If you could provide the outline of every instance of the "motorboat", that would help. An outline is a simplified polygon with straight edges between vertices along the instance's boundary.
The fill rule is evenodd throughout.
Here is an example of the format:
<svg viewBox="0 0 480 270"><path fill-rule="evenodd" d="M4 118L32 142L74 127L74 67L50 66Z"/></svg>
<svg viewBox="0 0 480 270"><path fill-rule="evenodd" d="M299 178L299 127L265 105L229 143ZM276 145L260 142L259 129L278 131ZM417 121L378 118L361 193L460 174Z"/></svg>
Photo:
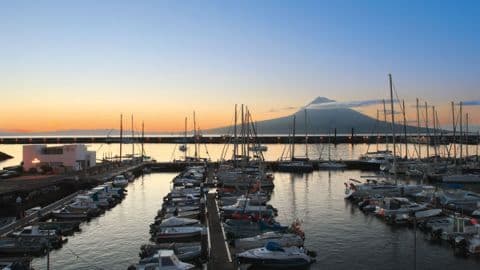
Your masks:
<svg viewBox="0 0 480 270"><path fill-rule="evenodd" d="M176 177L178 178L174 178L172 182L173 182L174 186L183 186L187 185L198 186L202 183L202 180L198 179L195 179L183 177Z"/></svg>
<svg viewBox="0 0 480 270"><path fill-rule="evenodd" d="M183 212L195 211L199 211L200 210L200 206L199 205L195 205L177 206L165 206L165 204L161 210L160 210L158 214L167 213L177 213L179 214Z"/></svg>
<svg viewBox="0 0 480 270"><path fill-rule="evenodd" d="M452 240L458 236L472 236L476 234L480 233L480 226L476 220L471 218L458 216L453 216L446 219L440 220L441 222L437 221L433 223L429 221L426 225L429 229L433 235L441 239L446 240Z"/></svg>
<svg viewBox="0 0 480 270"><path fill-rule="evenodd" d="M393 184L386 182L368 181L370 182L360 184L356 184L350 183L350 185L346 184L345 197L346 199L353 198L373 197L378 196L386 197L401 196L407 196L420 193L425 190L431 190L435 188L427 185L421 185Z"/></svg>
<svg viewBox="0 0 480 270"><path fill-rule="evenodd" d="M102 187L96 187L89 191L86 195L87 195L92 198L92 199L96 205L100 208L105 209L109 207L110 207L114 200L111 196L107 196L107 194Z"/></svg>
<svg viewBox="0 0 480 270"><path fill-rule="evenodd" d="M379 166L387 163L393 161L393 155L391 151L376 151L374 152L368 152L360 156L359 160L374 164L378 164Z"/></svg>
<svg viewBox="0 0 480 270"><path fill-rule="evenodd" d="M344 169L348 166L345 163L332 161L327 161L325 162L321 162L318 164L318 168L320 169L329 170L337 170Z"/></svg>
<svg viewBox="0 0 480 270"><path fill-rule="evenodd" d="M133 182L135 179L135 175L131 172L129 171L125 173L124 176L127 180L129 182Z"/></svg>
<svg viewBox="0 0 480 270"><path fill-rule="evenodd" d="M184 152L186 152L188 148L187 147L185 144L183 144L179 146L179 151Z"/></svg>
<svg viewBox="0 0 480 270"><path fill-rule="evenodd" d="M97 205L91 197L86 195L79 195L77 196L76 196L73 202L66 206L66 208L72 212L83 212L87 213L88 216L97 216L101 211L98 207Z"/></svg>
<svg viewBox="0 0 480 270"><path fill-rule="evenodd" d="M79 229L80 222L76 221L58 221L54 222L39 222L35 224L38 225L40 230L54 230L62 235L68 235L73 234L73 232L81 230Z"/></svg>
<svg viewBox="0 0 480 270"><path fill-rule="evenodd" d="M232 239L252 237L266 232L272 231L285 233L289 230L289 226L284 226L279 223L274 221L268 222L261 220L255 222L248 220L238 220L228 219L224 222L223 226L227 237Z"/></svg>
<svg viewBox="0 0 480 270"><path fill-rule="evenodd" d="M438 200L440 204L445 205L459 203L479 203L480 201L480 194L474 192L462 190L445 190L437 192L436 192L434 196Z"/></svg>
<svg viewBox="0 0 480 270"><path fill-rule="evenodd" d="M54 218L61 219L88 219L89 217L87 213L85 212L73 212L68 209L69 208L64 207L58 210L54 210L52 211L52 215Z"/></svg>
<svg viewBox="0 0 480 270"><path fill-rule="evenodd" d="M469 239L468 244L468 252L471 254L480 254L480 234L476 234L471 238Z"/></svg>
<svg viewBox="0 0 480 270"><path fill-rule="evenodd" d="M159 228L154 238L157 242L172 241L190 241L199 237L204 230L204 227L194 226L184 226L182 227L173 227Z"/></svg>
<svg viewBox="0 0 480 270"><path fill-rule="evenodd" d="M185 196L171 197L164 197L164 202L167 204L177 205L184 204L193 204L198 203L200 202L200 198L199 196L195 196L191 194L186 194Z"/></svg>
<svg viewBox="0 0 480 270"><path fill-rule="evenodd" d="M52 245L57 246L64 242L63 241L62 236L58 234L56 230L41 230L38 225L34 225L30 226L27 226L20 230L11 233L10 236L20 238L36 238L45 239L49 241Z"/></svg>
<svg viewBox="0 0 480 270"><path fill-rule="evenodd" d="M237 213L252 214L267 215L271 216L275 215L271 207L260 205L253 205L250 203L250 199L245 197L240 197L234 205L220 207L222 208L220 209L224 215L231 215Z"/></svg>
<svg viewBox="0 0 480 270"><path fill-rule="evenodd" d="M265 245L265 247L253 249L237 254L237 258L241 264L251 264L256 266L265 267L271 267L277 269L289 269L297 267L305 267L309 265L315 261L313 258L306 254L306 252L303 248L293 247L288 247L284 248L274 242L270 242Z"/></svg>
<svg viewBox="0 0 480 270"><path fill-rule="evenodd" d="M391 198L384 198L379 206L375 212L376 215L382 216L388 219L396 216L402 214L408 214L413 213L419 211L426 210L427 208L425 204L419 204L412 202L408 199L403 197L393 197Z"/></svg>
<svg viewBox="0 0 480 270"><path fill-rule="evenodd" d="M226 206L233 205L237 202L239 198L248 198L249 200L249 204L258 206L261 205L265 205L269 198L266 196L262 194L253 193L253 194L244 195L236 196L235 195L231 196L223 196L219 198L219 204Z"/></svg>
<svg viewBox="0 0 480 270"><path fill-rule="evenodd" d="M194 219L199 217L200 213L200 211L198 210L194 210L190 211L186 211L175 213L176 212L170 213L166 213L161 216L164 218L176 217L183 218L192 218Z"/></svg>
<svg viewBox="0 0 480 270"><path fill-rule="evenodd" d="M258 235L252 237L237 239L233 242L233 244L237 252L258 248L265 246L269 242L274 242L278 244L283 247L295 246L299 247L303 246L304 241L299 235L291 233L285 233L275 232L271 231L273 232L268 232Z"/></svg>
<svg viewBox="0 0 480 270"><path fill-rule="evenodd" d="M310 162L301 160L294 160L290 161L283 161L278 164L277 169L278 171L285 172L305 173L312 172L314 169L313 165Z"/></svg>
<svg viewBox="0 0 480 270"><path fill-rule="evenodd" d="M148 257L153 257L159 250L164 249L168 249L173 250L175 254L181 261L190 262L197 260L201 257L201 251L202 251L200 242L191 242L187 243L170 243L150 244L142 245L140 255L139 253L141 259L151 259Z"/></svg>
<svg viewBox="0 0 480 270"><path fill-rule="evenodd" d="M137 270L185 270L194 268L194 265L190 264L180 261L176 255L175 255L173 250L160 250L149 260L142 259L144 260L135 266Z"/></svg>
<svg viewBox="0 0 480 270"><path fill-rule="evenodd" d="M122 187L115 187L112 180L108 182L103 183L105 184L100 185L93 189L94 190L102 190L103 188L103 193L104 191L106 197L110 203L114 203L116 201L114 200L119 200L123 198L125 195L126 190Z"/></svg>
<svg viewBox="0 0 480 270"><path fill-rule="evenodd" d="M231 187L235 188L239 190L252 188L256 186L263 189L273 189L274 187L273 178L270 174L266 174L262 172L258 171L251 172L245 171L231 171L233 172L225 173L222 176L219 172L217 175L217 180L219 184L223 187Z"/></svg>
<svg viewBox="0 0 480 270"><path fill-rule="evenodd" d="M472 184L476 183L480 183L480 174L457 174L453 175L447 175L442 177L442 181L448 183L470 183Z"/></svg>
<svg viewBox="0 0 480 270"><path fill-rule="evenodd" d="M199 187L196 187L192 188L180 188L174 189L165 196L165 198L171 198L184 197L188 195L190 195L196 197L200 197L201 195L201 191Z"/></svg>
<svg viewBox="0 0 480 270"><path fill-rule="evenodd" d="M186 218L171 217L169 218L163 219L157 226L157 227L162 228L171 227L175 227L190 226L199 225L200 223L200 221L196 219Z"/></svg>
<svg viewBox="0 0 480 270"><path fill-rule="evenodd" d="M118 175L114 177L113 182L113 186L118 187L126 187L128 184L128 179L126 179L124 175Z"/></svg>
<svg viewBox="0 0 480 270"><path fill-rule="evenodd" d="M18 237L14 238L10 237L6 237L4 238L0 238L0 254L4 255L14 255L23 256L26 254L36 255L40 255L45 254L48 248L49 242L46 238L26 238Z"/></svg>
<svg viewBox="0 0 480 270"><path fill-rule="evenodd" d="M259 143L255 144L249 147L249 150L255 152L266 152L268 149L268 147L264 145L258 144Z"/></svg>

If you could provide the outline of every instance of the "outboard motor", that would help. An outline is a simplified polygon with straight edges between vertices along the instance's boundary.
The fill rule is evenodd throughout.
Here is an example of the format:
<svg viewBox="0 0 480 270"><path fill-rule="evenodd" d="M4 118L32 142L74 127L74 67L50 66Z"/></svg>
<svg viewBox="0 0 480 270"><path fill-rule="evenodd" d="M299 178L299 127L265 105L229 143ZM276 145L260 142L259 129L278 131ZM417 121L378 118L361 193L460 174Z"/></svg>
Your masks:
<svg viewBox="0 0 480 270"><path fill-rule="evenodd" d="M464 237L458 236L453 239L453 243L454 253L456 256L460 256L464 257L468 256L468 250L467 246L468 246L467 240Z"/></svg>

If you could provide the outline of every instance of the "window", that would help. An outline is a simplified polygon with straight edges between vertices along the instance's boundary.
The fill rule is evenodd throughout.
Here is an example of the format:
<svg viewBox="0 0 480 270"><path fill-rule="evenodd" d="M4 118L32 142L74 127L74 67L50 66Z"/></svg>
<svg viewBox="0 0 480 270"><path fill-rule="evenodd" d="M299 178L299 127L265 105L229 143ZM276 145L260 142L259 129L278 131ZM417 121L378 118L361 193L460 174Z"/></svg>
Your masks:
<svg viewBox="0 0 480 270"><path fill-rule="evenodd" d="M61 147L47 147L42 149L42 154L47 155L62 155L63 153L63 148Z"/></svg>
<svg viewBox="0 0 480 270"><path fill-rule="evenodd" d="M174 266L174 264L172 260L171 261L170 257L162 257L161 260L161 265L164 266Z"/></svg>

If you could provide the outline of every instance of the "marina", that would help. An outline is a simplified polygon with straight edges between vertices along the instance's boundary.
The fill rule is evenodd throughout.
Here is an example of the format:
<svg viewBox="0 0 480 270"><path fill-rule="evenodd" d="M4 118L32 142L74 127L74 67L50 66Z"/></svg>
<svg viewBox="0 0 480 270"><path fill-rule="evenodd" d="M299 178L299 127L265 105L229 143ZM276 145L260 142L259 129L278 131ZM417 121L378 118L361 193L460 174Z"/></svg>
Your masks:
<svg viewBox="0 0 480 270"><path fill-rule="evenodd" d="M380 251L376 245L394 245L398 260L388 256L391 261L391 269L401 269L412 265L413 261L405 259L412 257L405 251L412 250L413 234L411 227L403 225L387 225L378 217L368 215L362 218L367 212L357 208L356 204L345 200L345 184L356 178L355 184L363 183L370 179L388 179L389 176L374 170L360 170L352 168L337 170L318 170L303 174L273 172L275 186L268 203L276 207L279 215L274 219L281 224L288 225L298 218L305 234L305 241L298 242L317 254L316 262L310 265L308 269L321 269L335 261L337 269L348 269L353 261L343 258L343 252L352 248L358 243L357 249L362 250L361 246L370 241L364 238L370 234L383 233L384 239L376 239L372 244L371 249L377 250L378 256L387 256L392 249ZM178 178L178 172L183 172L188 164L184 164L172 172L151 170L149 174L139 175L140 178L126 186L126 198L118 205L93 220L80 224L80 232L72 232L61 248L50 251L50 262L53 269L88 269L94 265L100 269L125 269L139 262L138 254L141 247L149 243L149 225L156 215L172 188L183 188L174 185L175 179L185 179L186 175ZM215 187L218 183L220 163L214 162L208 164L204 179L204 185L212 190L205 197L206 218L203 223L208 232L206 244L200 244L206 239L198 238L199 248L205 248L209 251L199 251L206 254L203 263L208 269L235 269L243 266L237 258L236 248L232 246L232 242L241 243L237 240L231 241L224 226L222 214L225 203L230 204L235 203L237 197L232 197L226 193L222 197L215 193ZM118 245L126 239L119 235L137 235L130 247L120 248L129 256L118 262L111 262L106 254L117 257L117 251L105 250L100 263L77 257L75 265L69 266L65 263L76 257L71 254L84 254L87 245L101 246L86 237L99 233L90 230L103 230L104 222L111 222L110 226L114 226L119 213L130 222L145 220L142 224L135 225L135 232L127 225L114 229L112 237L118 238ZM438 245L430 240L430 234L421 234L417 232L416 248L418 257L423 259L416 262L418 268L444 263L454 265L464 265L467 269L478 263L475 257L464 258L454 254L454 250L447 244ZM137 213L131 217L117 212L130 203L131 196L138 200L135 204L139 208L139 202L143 201L141 210L137 212L127 211L131 214ZM192 215L195 210L186 204L179 213L178 217L197 218L199 213ZM420 184L424 179L401 176L399 182L407 184ZM37 269L44 269L46 263L45 256L33 259L32 265ZM476 192L480 191L477 185L462 185L462 188ZM184 193L171 193L169 200L178 201ZM178 243L180 250L192 250L191 244ZM56 203L57 208L77 195L77 192L64 200ZM432 181L433 186L443 189L449 187ZM126 173L125 168L108 174L111 178L119 172ZM336 147L339 151L344 147L351 150L352 145L340 145ZM143 165L153 168L162 162ZM316 192L322 192L322 196L317 198L312 195ZM168 249L168 244L163 241L159 244ZM447 208L443 208L446 214L454 213ZM148 184L149 188L140 187L141 183ZM106 246L117 248L115 242ZM364 257L366 270L369 261ZM271 235L278 241L283 241L277 236ZM153 191L159 188L163 191L159 193ZM141 194L135 195L139 189L143 190ZM242 237L250 237L255 235L242 235ZM265 200L257 196L255 200ZM366 151L359 149L359 154ZM189 173L191 178L196 173ZM392 193L393 197L401 195ZM361 231L354 233L359 227ZM355 265L359 265L357 257ZM393 231L387 228L393 226ZM279 243L289 243L293 240ZM240 248L238 252L246 250ZM397 238L391 237L397 234ZM361 252L355 252L361 256ZM153 255L151 250L148 254ZM267 245L268 241L262 243ZM151 194L149 189L153 189ZM181 214L185 210L185 215Z"/></svg>
<svg viewBox="0 0 480 270"><path fill-rule="evenodd" d="M480 1L212 1L43 1L5 1L0 3L3 42L0 66L2 97L0 116L0 270L271 270L275 269L330 270L480 269L480 103L478 87L480 36Z"/></svg>

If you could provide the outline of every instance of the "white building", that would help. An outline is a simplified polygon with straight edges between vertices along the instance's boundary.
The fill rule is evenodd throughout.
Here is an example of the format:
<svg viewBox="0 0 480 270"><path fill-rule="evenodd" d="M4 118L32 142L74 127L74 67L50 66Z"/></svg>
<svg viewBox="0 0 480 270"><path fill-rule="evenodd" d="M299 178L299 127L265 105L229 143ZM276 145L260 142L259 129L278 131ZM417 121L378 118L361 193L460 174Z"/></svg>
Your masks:
<svg viewBox="0 0 480 270"><path fill-rule="evenodd" d="M40 145L23 145L23 168L28 171L32 168L39 168L43 165L47 165L51 167L55 170L60 168L64 168L67 170L73 170L78 171L95 165L96 161L96 151L88 151L86 145L80 144L75 144L71 145L54 146Z"/></svg>

